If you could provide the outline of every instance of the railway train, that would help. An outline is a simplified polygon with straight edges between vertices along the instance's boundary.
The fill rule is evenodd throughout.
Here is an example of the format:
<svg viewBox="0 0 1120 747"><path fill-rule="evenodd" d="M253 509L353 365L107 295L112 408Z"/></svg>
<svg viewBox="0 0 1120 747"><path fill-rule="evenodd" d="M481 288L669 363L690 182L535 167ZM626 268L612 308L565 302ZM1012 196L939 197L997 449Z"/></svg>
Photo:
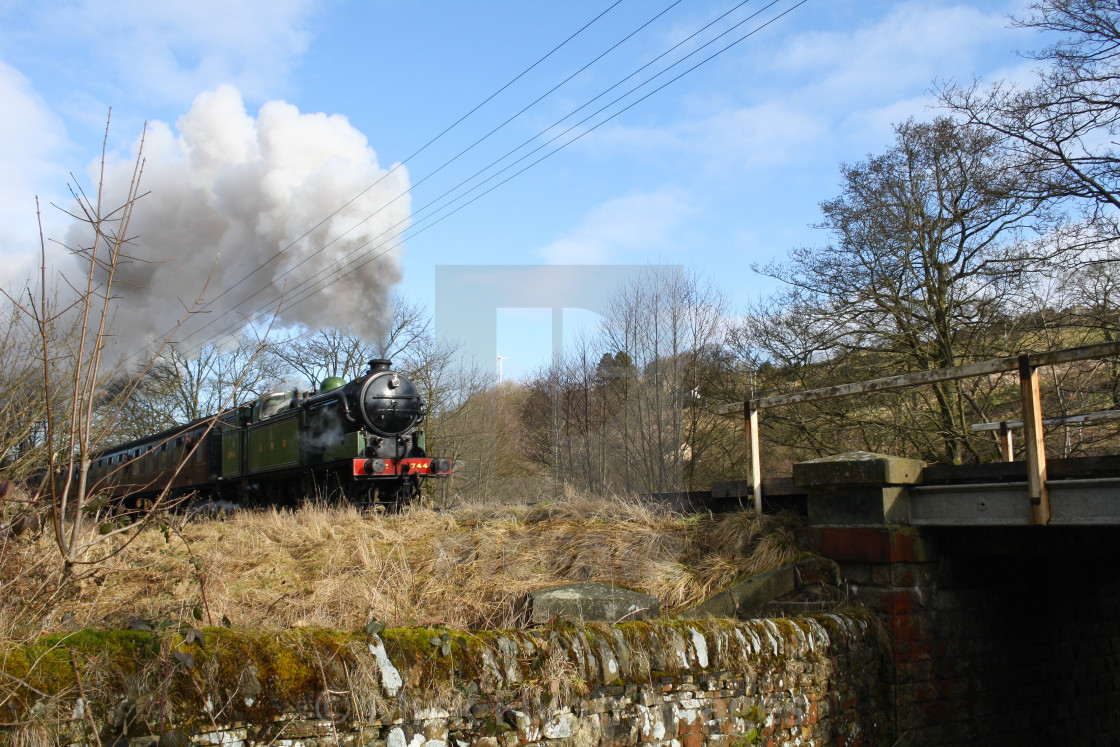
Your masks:
<svg viewBox="0 0 1120 747"><path fill-rule="evenodd" d="M449 475L453 466L449 459L428 456L421 426L426 416L425 404L414 382L392 370L389 359L369 360L367 372L348 382L336 376L324 380L317 392L286 391L267 394L254 401L212 416L100 451L92 457L88 480L95 490L132 509L164 493L173 498L194 494L216 504L245 506L293 503L309 496L346 499L365 506L380 504L397 509L417 496L421 479Z"/></svg>

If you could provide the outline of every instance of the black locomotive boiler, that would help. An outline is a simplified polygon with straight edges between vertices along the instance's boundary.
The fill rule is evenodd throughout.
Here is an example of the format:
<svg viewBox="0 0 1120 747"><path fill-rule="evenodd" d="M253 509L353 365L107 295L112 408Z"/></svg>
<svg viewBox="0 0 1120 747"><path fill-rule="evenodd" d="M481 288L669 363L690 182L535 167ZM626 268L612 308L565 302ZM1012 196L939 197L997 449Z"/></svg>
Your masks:
<svg viewBox="0 0 1120 747"><path fill-rule="evenodd" d="M404 505L419 493L420 479L448 475L453 467L449 459L428 456L422 424L426 415L425 404L414 382L392 369L390 360L374 359L365 373L349 382L337 377L327 378L317 392L286 391L267 394L254 401L218 414L98 452L90 468L90 483L100 491L129 505L166 493L172 497L190 494L245 505L289 504L305 497L343 498L361 504Z"/></svg>

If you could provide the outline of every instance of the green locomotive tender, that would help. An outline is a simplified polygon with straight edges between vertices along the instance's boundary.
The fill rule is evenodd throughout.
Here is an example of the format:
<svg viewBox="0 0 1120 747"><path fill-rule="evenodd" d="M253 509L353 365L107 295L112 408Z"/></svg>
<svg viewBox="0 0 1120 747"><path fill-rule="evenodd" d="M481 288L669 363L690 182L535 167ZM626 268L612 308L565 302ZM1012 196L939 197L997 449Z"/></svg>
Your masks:
<svg viewBox="0 0 1120 747"><path fill-rule="evenodd" d="M201 497L247 505L291 503L306 497L343 497L366 506L378 502L398 507L418 494L420 478L448 475L452 468L451 460L427 455L421 425L427 413L418 389L409 379L391 370L390 360L370 360L368 372L349 382L335 376L324 381L318 393L291 391L267 394L251 403L103 451L93 459L88 480L96 489L133 507L166 491L172 497L195 493Z"/></svg>

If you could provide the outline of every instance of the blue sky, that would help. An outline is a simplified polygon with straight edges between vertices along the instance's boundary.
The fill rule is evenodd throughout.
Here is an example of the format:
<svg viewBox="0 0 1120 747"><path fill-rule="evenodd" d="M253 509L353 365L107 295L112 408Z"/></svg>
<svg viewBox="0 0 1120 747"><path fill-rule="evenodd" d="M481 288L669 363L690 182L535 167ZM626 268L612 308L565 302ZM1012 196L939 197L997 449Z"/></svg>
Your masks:
<svg viewBox="0 0 1120 747"><path fill-rule="evenodd" d="M309 302L306 318L330 320L364 288L394 286L405 295L431 303L436 264L618 264L661 262L695 268L717 282L738 309L771 287L749 265L780 257L792 246L820 241L817 204L837 194L839 162L855 161L890 144L892 122L934 116L930 91L935 80L1026 79L1032 65L1015 51L1039 46L1034 32L1008 29L1008 15L1021 12L1022 2L818 0L745 3L706 0L526 2L368 2L67 0L46 3L0 0L0 164L0 246L10 283L34 263L37 250L34 199L66 205L68 172L84 182L98 155L109 106L114 110L109 142L117 167L125 163L144 122L152 123L150 211L164 216L159 200L183 205L175 184L195 178L180 169L160 170L157 159L183 153L189 137L221 139L223 133L262 132L276 123L293 166L283 200L254 208L253 221L284 220L262 252L311 227L384 171L409 159L358 206L368 212L391 195L390 183L413 190L384 213L386 224L410 220L392 266L370 267L354 286ZM790 13L592 132L589 127L634 99L627 99L538 152L539 157L579 133L583 137L437 224L426 227L424 206L518 144L536 146L569 127L563 117L724 13L731 13L698 39L706 40L762 10L694 61L788 9ZM513 311L500 315L499 342L507 376L520 376L548 358L549 313ZM189 251L212 263L207 230L193 233L188 221L185 241L152 289L189 285ZM262 254L239 256L238 233L221 236L223 255L209 297L247 271ZM450 165L446 162L649 20L648 26ZM414 157L414 152L605 10L593 24ZM345 177L312 179L307 161L335 153ZM64 236L65 218L48 207L44 215L50 237ZM701 45L694 39L648 70L645 76ZM638 76L582 112L581 118L641 80ZM137 324L152 317L137 300Z"/></svg>

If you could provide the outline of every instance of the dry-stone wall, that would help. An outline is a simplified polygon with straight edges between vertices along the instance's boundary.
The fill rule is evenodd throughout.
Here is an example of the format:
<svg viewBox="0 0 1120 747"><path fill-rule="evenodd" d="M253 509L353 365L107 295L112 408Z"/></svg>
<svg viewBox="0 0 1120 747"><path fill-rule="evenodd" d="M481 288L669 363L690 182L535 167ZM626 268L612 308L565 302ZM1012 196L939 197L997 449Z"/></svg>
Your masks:
<svg viewBox="0 0 1120 747"><path fill-rule="evenodd" d="M389 629L374 635L302 630L265 633L206 629L202 641L149 633L81 634L63 640L53 637L2 652L7 682L0 709L0 741L28 743L50 731L62 742L92 744L95 726L102 745L375 745L379 747L611 747L642 744L676 747L772 745L855 745L879 743L882 727L878 645L874 626L867 618L824 615L800 618L744 621L708 620L559 625L527 631L460 631L425 628Z"/></svg>

